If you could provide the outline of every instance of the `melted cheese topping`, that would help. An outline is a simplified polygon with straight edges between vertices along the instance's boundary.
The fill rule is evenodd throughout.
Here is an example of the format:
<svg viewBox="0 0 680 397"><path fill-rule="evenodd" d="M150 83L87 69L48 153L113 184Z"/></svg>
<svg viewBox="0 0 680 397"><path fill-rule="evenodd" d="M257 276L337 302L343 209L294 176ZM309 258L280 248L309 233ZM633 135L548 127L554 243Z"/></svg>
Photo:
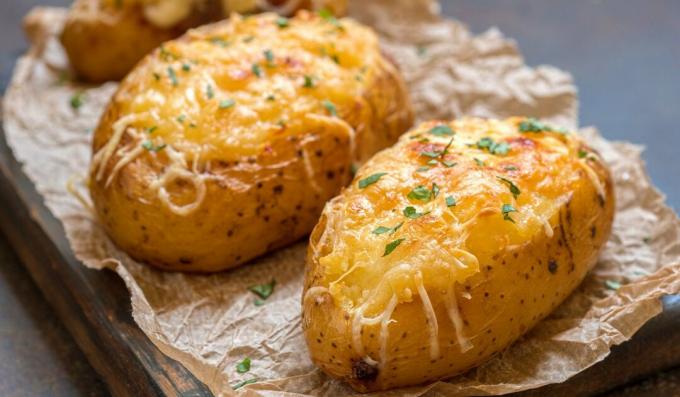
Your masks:
<svg viewBox="0 0 680 397"><path fill-rule="evenodd" d="M337 114L339 119L352 113L354 105L360 98L378 63L384 62L380 56L377 39L371 31L349 20L342 20L340 27L313 14L301 12L283 28L277 25L277 15L263 14L251 17L232 16L228 22L189 32L185 38L169 42L132 72L117 95L122 115L146 113L154 116L142 125L134 125L139 129L155 127L154 136L182 151L198 146L202 148L203 160L215 159L228 160L259 153L265 144L276 138L307 133L310 116L330 118Z"/></svg>
<svg viewBox="0 0 680 397"><path fill-rule="evenodd" d="M395 146L378 154L360 169L352 185L340 196L329 203L324 210L326 223L317 244L311 247L321 272L317 286L324 287L337 304L352 316L351 330L353 350L370 363L376 360L365 355L361 331L364 326L380 324L380 364L384 365L388 359L385 349L391 316L400 303L420 301L429 335L430 358L435 359L440 355L439 328L443 320L436 317L437 307L445 307L449 322L453 325L460 350L464 352L473 347L465 333L454 287L479 271L479 263L492 262L494 256L532 239L540 233L553 237L551 222L581 183L593 183L595 192L602 193L604 176L582 160L586 147L577 135L550 131L524 132L519 131L520 118L503 121L468 119L448 124L437 122L426 123L403 136ZM378 173L385 173L379 180L363 188L357 182ZM445 126L456 133L432 134L432 128Z"/></svg>
<svg viewBox="0 0 680 397"><path fill-rule="evenodd" d="M319 191L307 146L318 139L318 131L333 131L349 138L351 149L355 154L354 129L343 117L352 114L379 66L386 62L381 58L376 36L368 29L350 20L330 21L313 14L302 12L281 27L275 13L248 17L233 15L229 21L190 32L183 38L167 43L137 66L121 85L113 100L119 118L111 126L99 125L96 142L103 133L106 139L93 156L91 175L109 187L121 169L147 152L156 161L163 162L162 173L151 185L161 202L176 215L187 215L196 210L204 199L211 161L229 161L259 154L273 141L291 136L302 136L299 145L305 172L313 190ZM166 187L179 178L193 185L194 197L191 202L176 203Z"/></svg>

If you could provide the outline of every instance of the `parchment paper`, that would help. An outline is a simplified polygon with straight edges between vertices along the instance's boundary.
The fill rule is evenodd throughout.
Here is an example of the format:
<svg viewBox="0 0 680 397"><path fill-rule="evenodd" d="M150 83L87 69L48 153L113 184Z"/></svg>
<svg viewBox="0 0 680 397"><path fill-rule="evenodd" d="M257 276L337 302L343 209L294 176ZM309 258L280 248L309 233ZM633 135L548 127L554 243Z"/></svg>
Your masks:
<svg viewBox="0 0 680 397"><path fill-rule="evenodd" d="M250 395L349 395L353 392L340 382L329 379L310 363L302 336L300 320L300 299L305 241L236 270L209 276L164 273L134 262L113 246L90 214L65 188L71 177L85 174L90 156L91 131L116 84L111 83L96 87L80 87L60 79L67 63L55 36L63 24L64 9L42 8L29 15L27 25L34 47L18 62L4 102L4 125L8 142L52 212L62 221L74 253L87 266L98 269L109 268L121 275L130 291L134 319L151 340L166 354L180 361L217 395L230 395L232 384L255 377L259 381L238 391ZM641 146L605 140L591 129L583 132L613 170L617 194L617 212L613 232L596 268L574 294L550 316L516 344L477 369L448 381L383 394L394 396L498 394L524 390L563 381L606 357L611 346L629 339L644 323L661 311L660 295L680 292L680 221L650 182L640 158ZM375 28L382 37L385 51L400 64L408 83L419 119L451 118L463 115L493 116L530 115L573 128L576 124L576 96L570 75L551 67L527 68L514 43L494 29L474 37L459 23L441 19L436 4L426 0L352 0L349 14ZM254 295L246 290L249 285L267 282L273 277L277 280L276 290L263 306L254 306ZM250 374L238 375L234 365L245 356L253 358ZM72 95L83 89L83 105L76 111L68 104ZM622 284L617 291L605 286L607 280Z"/></svg>

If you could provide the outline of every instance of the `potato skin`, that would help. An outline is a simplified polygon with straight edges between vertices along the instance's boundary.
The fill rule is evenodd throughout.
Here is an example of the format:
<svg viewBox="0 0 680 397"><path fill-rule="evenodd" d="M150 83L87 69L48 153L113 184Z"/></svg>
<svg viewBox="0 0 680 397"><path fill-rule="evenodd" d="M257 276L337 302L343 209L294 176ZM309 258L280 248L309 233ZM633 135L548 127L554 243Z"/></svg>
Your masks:
<svg viewBox="0 0 680 397"><path fill-rule="evenodd" d="M112 240L133 258L170 271L212 272L231 268L309 234L326 202L351 180L351 164L393 143L413 122L407 92L396 68L380 55L376 36L368 29L343 18L341 30L316 15L302 12L284 29L277 26L275 14L262 14L246 18L235 15L229 20L195 30L151 53L126 77L109 104L95 132L89 186L98 217ZM327 51L331 43L336 51L332 60ZM332 41L318 31L337 36ZM312 84L305 77L314 74Z"/></svg>
<svg viewBox="0 0 680 397"><path fill-rule="evenodd" d="M594 263L610 232L615 208L612 179L596 153L574 134L562 134L532 120L513 118L505 121L466 119L449 123L436 121L426 122L403 136L396 145L377 154L360 169L352 184L327 205L310 238L303 295L303 328L312 359L328 375L345 381L357 391L366 392L419 384L453 376L473 368L514 342L554 309L577 287ZM434 181L439 193L428 201L406 197L417 186L431 188ZM388 173L362 190L357 182L376 173ZM381 320L352 329L363 307L367 307L364 318ZM428 318L418 279L432 305L434 318ZM402 211L408 205L425 215L410 220ZM375 234L378 226L393 228L401 223L396 232ZM391 253L384 255L389 242L404 239ZM501 205L510 203L517 212L508 212L505 220ZM436 136L429 131L455 131L455 135ZM396 305L389 316L390 299L395 299ZM548 220L550 229L539 221L538 217ZM517 188L515 199L508 180ZM433 344L432 329L438 330ZM449 307L457 308L451 316Z"/></svg>
<svg viewBox="0 0 680 397"><path fill-rule="evenodd" d="M178 37L190 28L218 20L228 15L230 11L222 7L231 6L239 12L257 12L252 0L237 0L227 1L223 4L217 0L182 0L195 2L189 14L170 26L157 26L146 18L144 11L144 0L75 0L69 12L60 39L70 61L70 65L79 79L92 83L100 83L112 80L120 80L146 55L165 41ZM340 15L344 13L345 1L326 1L321 6L329 6ZM308 1L302 1L295 11L306 8L311 9L313 5ZM274 8L282 1L270 1ZM179 0L161 0L174 2Z"/></svg>

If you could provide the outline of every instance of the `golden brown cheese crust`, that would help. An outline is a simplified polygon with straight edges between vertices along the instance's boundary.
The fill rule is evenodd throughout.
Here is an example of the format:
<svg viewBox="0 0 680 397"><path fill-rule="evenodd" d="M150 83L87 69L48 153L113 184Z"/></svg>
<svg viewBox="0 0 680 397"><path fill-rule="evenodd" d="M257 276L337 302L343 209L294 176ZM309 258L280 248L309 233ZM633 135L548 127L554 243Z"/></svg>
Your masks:
<svg viewBox="0 0 680 397"><path fill-rule="evenodd" d="M596 261L598 253L609 236L614 212L613 185L608 171L597 154L575 134L557 131L537 121L515 118L504 121L468 119L448 123L436 121L425 123L403 136L396 145L377 154L359 170L353 183L327 205L310 241L303 297L303 328L313 361L332 377L343 379L358 391L382 390L450 377L472 368L515 341L549 313L573 291Z"/></svg>
<svg viewBox="0 0 680 397"><path fill-rule="evenodd" d="M381 56L374 32L350 20L331 21L304 11L282 27L273 13L244 18L236 15L226 21L195 30L153 52L130 73L111 100L94 135L90 190L99 218L114 242L136 259L170 270L210 272L230 268L294 241L311 231L325 202L338 193L350 180L351 166L392 143L411 125L412 115L405 87L395 67Z"/></svg>
<svg viewBox="0 0 680 397"><path fill-rule="evenodd" d="M231 12L245 13L270 10L280 12L288 12L288 16L301 9L330 9L337 15L343 15L346 7L345 0L182 0L75 0L69 12L60 39L70 61L70 65L78 77L86 82L97 83L122 79L134 66L140 60L163 42L179 36L188 29L224 18Z"/></svg>

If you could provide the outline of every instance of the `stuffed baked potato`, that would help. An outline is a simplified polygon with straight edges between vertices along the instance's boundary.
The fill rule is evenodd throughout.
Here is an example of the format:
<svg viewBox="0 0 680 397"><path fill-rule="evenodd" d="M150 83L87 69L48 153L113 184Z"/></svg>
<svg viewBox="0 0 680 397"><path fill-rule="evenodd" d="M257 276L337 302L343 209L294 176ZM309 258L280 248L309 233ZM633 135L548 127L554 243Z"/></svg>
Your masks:
<svg viewBox="0 0 680 397"><path fill-rule="evenodd" d="M70 61L72 67L80 79L94 83L122 79L140 59L163 42L178 36L190 28L221 19L233 12L244 13L260 11L273 11L283 15L290 15L301 9L328 9L336 15L345 14L345 0L76 0L70 10L61 37L61 41Z"/></svg>
<svg viewBox="0 0 680 397"><path fill-rule="evenodd" d="M349 181L353 162L362 162L378 150L391 145L413 122L406 90L396 67L381 55L375 33L349 19L338 20L303 11L288 21L270 13L243 18L235 14L229 20L188 32L184 37L166 43L143 60L123 81L104 113L94 134L89 186L97 214L113 241L135 258L165 269L208 272L230 268L310 233L326 201L336 195Z"/></svg>
<svg viewBox="0 0 680 397"><path fill-rule="evenodd" d="M609 236L614 212L613 186L609 173L597 154L576 135L557 131L535 120L516 118L503 121L472 119L450 122L427 122L403 136L396 145L377 154L360 169L352 185L326 205L319 222L311 236L303 296L303 327L312 360L331 376L345 380L358 391L370 391L417 384L455 375L476 366L517 339L563 301L576 287L596 261L598 252Z"/></svg>

